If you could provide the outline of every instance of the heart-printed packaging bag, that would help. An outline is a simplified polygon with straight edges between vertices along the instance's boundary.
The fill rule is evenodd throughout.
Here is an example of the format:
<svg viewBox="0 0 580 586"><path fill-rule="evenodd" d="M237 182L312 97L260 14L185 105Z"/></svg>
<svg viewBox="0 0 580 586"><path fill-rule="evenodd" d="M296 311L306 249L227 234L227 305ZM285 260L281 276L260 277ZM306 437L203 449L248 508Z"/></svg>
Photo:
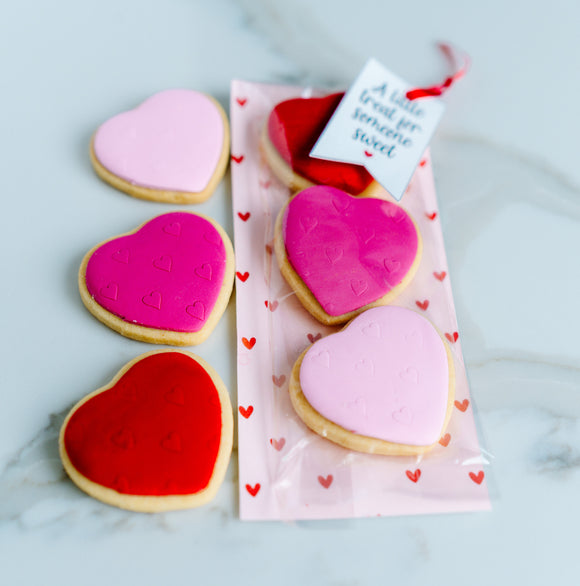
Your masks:
<svg viewBox="0 0 580 586"><path fill-rule="evenodd" d="M420 456L389 456L360 453L339 446L310 431L294 411L288 389L292 368L300 354L311 344L342 329L323 325L307 312L281 274L274 251L274 227L279 212L291 196L290 190L275 178L260 149L260 139L272 108L284 100L327 94L306 88L260 84L235 80L231 87L232 170L236 279L238 384L238 441L241 519L250 520L305 520L488 510L491 508L486 479L488 461L479 444L458 331L429 153L425 153L400 204L414 219L422 236L423 250L419 267L410 284L390 304L413 310L428 319L446 340L453 358L456 379L454 403L450 422L435 448Z"/></svg>

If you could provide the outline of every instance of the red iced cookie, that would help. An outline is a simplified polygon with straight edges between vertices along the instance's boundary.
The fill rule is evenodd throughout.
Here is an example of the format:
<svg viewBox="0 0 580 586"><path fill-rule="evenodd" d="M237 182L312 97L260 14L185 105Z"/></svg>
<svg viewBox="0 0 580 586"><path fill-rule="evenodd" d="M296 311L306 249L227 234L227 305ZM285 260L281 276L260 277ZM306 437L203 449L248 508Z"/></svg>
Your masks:
<svg viewBox="0 0 580 586"><path fill-rule="evenodd" d="M262 136L261 146L267 161L278 178L295 191L317 184L336 187L353 195L369 195L381 189L364 167L357 165L312 158L308 155L345 94L339 93L320 98L298 98L281 102L271 112Z"/></svg>
<svg viewBox="0 0 580 586"><path fill-rule="evenodd" d="M196 507L212 499L224 479L232 448L233 418L228 392L217 373L199 357L184 351L161 350L141 355L123 367L110 383L85 397L71 411L64 422L60 435L60 454L66 471L77 486L98 500L125 509L144 512L154 512Z"/></svg>

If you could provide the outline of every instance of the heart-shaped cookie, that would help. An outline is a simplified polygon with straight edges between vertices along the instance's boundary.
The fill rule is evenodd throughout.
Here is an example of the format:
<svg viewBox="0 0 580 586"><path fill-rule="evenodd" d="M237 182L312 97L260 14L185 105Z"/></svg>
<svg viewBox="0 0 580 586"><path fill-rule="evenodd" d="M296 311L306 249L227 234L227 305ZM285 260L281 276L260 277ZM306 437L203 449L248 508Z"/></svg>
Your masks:
<svg viewBox="0 0 580 586"><path fill-rule="evenodd" d="M453 362L447 345L429 321L411 310L393 306L384 306L371 309L358 316L341 331L318 341L303 352L294 365L289 389L293 406L300 417L313 431L338 444L357 451L390 455L411 455L425 452L437 444L449 421L453 407L455 380Z"/></svg>
<svg viewBox="0 0 580 586"><path fill-rule="evenodd" d="M79 272L79 287L83 303L95 317L122 335L145 342L178 345L195 345L207 338L225 310L232 291L234 275L234 261L232 244L221 226L209 218L189 212L175 212L155 217L132 232L101 243L86 254Z"/></svg>
<svg viewBox="0 0 580 586"><path fill-rule="evenodd" d="M229 153L229 125L223 109L212 97L196 91L179 89L164 91L154 95L133 110L116 115L97 129L91 144L91 159L98 176L120 190L138 198L175 203L199 203L210 197L223 175L227 166Z"/></svg>
<svg viewBox="0 0 580 586"><path fill-rule="evenodd" d="M61 429L59 445L61 458L68 474L78 487L95 498L109 504L134 511L151 512L189 508L201 505L212 499L223 480L231 454L233 435L233 414L227 390L215 371L200 358L187 352L163 350L141 355L123 367L110 383L82 399L69 413Z"/></svg>
<svg viewBox="0 0 580 586"><path fill-rule="evenodd" d="M305 307L316 319L328 325L344 323L369 307L390 303L413 278L420 260L422 243L418 229L412 219L401 207L386 201L370 198L355 198L338 189L326 186L314 186L300 192L287 203L278 216L275 232L275 249L281 272Z"/></svg>
<svg viewBox="0 0 580 586"><path fill-rule="evenodd" d="M318 184L336 187L354 195L371 195L382 190L365 168L359 165L323 160L310 157L310 152L342 99L344 92L316 98L296 98L279 103L271 112L261 137L261 146L268 164L280 180L294 191Z"/></svg>

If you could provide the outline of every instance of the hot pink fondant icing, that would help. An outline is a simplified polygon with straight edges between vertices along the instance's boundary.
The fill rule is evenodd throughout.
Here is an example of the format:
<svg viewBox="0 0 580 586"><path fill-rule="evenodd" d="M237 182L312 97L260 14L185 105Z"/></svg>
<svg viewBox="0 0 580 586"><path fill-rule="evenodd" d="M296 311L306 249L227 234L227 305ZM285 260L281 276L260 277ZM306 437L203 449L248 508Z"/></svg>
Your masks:
<svg viewBox="0 0 580 586"><path fill-rule="evenodd" d="M392 203L372 198L355 198L338 189L326 186L315 186L298 193L290 202L286 210L283 227L284 240L288 261L327 313L332 316L338 316L360 308L381 298L402 281L415 261L418 249L418 235L412 220L402 208Z"/></svg>
<svg viewBox="0 0 580 586"><path fill-rule="evenodd" d="M444 424L449 394L449 369L447 355L443 341L429 321L411 310L393 306L384 306L368 310L357 317L342 331L317 341L306 353L300 369L300 382L304 395L312 407L326 418L351 432L400 444L424 446L438 442Z"/></svg>
<svg viewBox="0 0 580 586"><path fill-rule="evenodd" d="M189 213L177 212L158 216L147 223L135 233L114 239L97 248L88 261L86 272L86 285L89 292L98 304L127 322L153 328L184 332L195 332L200 330L206 322L215 304L223 283L226 265L226 250L220 234L212 224L202 217Z"/></svg>
<svg viewBox="0 0 580 586"><path fill-rule="evenodd" d="M114 174L131 183L153 189L196 193L202 191L208 184L215 171L224 146L224 122L216 104L207 96L194 90L166 90L152 96L135 109L115 116L99 127L94 138L94 152L101 165Z"/></svg>

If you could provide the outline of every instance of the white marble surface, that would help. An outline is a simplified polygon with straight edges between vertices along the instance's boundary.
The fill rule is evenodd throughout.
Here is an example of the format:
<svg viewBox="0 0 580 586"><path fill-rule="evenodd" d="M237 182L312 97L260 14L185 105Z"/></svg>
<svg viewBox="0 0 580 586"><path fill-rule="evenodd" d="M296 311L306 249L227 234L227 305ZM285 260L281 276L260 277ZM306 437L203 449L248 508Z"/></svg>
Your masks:
<svg viewBox="0 0 580 586"><path fill-rule="evenodd" d="M580 9L570 0L554 0L549 3L490 0L477 6L457 0L405 3L327 1L139 1L11 3L0 21L0 52L3 56L0 147L4 212L0 216L0 367L0 583L9 585L142 584L285 584L572 584L578 583L577 524L580 518L580 418L579 329L580 168L577 156L580 45L577 32ZM445 74L444 63L431 44L439 38L455 42L473 55L473 70L448 98L449 108L432 149L461 335L484 444L492 463L487 471L494 509L492 513L297 524L243 523L237 519L236 458L216 501L204 509L153 516L131 514L102 505L79 492L64 476L57 455L56 433L66 411L78 398L109 380L121 365L150 346L121 338L96 322L83 308L76 289L76 267L90 246L169 208L128 198L99 182L90 169L86 148L93 129L106 118L167 87L192 87L212 93L227 107L230 78L336 86L346 85L371 54L415 84L431 84ZM211 339L197 350L215 366L231 389L235 389L234 313L233 303ZM232 233L229 175L210 202L198 208L216 217Z"/></svg>

